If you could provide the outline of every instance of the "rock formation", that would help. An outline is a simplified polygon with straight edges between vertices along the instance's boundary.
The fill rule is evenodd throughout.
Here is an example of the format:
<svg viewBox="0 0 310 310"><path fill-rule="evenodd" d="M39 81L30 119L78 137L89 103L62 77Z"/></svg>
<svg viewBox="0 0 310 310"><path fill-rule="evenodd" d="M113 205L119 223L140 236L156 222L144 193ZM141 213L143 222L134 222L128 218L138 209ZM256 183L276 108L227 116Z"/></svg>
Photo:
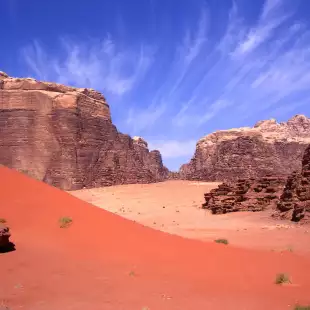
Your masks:
<svg viewBox="0 0 310 310"><path fill-rule="evenodd" d="M180 180L180 176L179 172L177 172L169 171L168 178L170 180Z"/></svg>
<svg viewBox="0 0 310 310"><path fill-rule="evenodd" d="M245 211L261 211L269 207L275 207L285 183L285 179L271 176L267 176L259 179L240 179L234 184L230 184L224 183L218 186L218 188L212 190L204 195L205 199L205 203L203 204L202 208L211 210L213 214L222 214L230 212Z"/></svg>
<svg viewBox="0 0 310 310"><path fill-rule="evenodd" d="M9 228L5 226L2 224L0 224L0 251L4 250L10 247L10 243L9 239L11 235L10 236Z"/></svg>
<svg viewBox="0 0 310 310"><path fill-rule="evenodd" d="M70 87L54 83L42 82L28 78L10 78L4 73L0 71L0 164L22 171L35 178L65 190L74 190L86 187L95 187L129 183L147 183L161 181L167 177L169 171L163 166L160 153L156 151L149 152L146 142L140 138L133 139L127 135L119 133L112 123L108 104L102 94L91 89Z"/></svg>
<svg viewBox="0 0 310 310"><path fill-rule="evenodd" d="M302 115L296 115L287 122L277 123L274 119L265 121L260 121L252 128L248 127L219 131L213 133L199 140L197 144L195 153L189 164L183 165L180 170L180 175L182 179L211 181L232 181L241 178L252 178L263 177L267 175L282 176L287 176L295 170L301 170L301 160L305 149L310 142L310 119Z"/></svg>
<svg viewBox="0 0 310 310"><path fill-rule="evenodd" d="M302 173L295 172L291 174L288 178L283 192L278 203L277 212L273 215L276 217L284 218L292 220L297 222L301 220L304 222L310 222L310 144L304 154L302 162Z"/></svg>

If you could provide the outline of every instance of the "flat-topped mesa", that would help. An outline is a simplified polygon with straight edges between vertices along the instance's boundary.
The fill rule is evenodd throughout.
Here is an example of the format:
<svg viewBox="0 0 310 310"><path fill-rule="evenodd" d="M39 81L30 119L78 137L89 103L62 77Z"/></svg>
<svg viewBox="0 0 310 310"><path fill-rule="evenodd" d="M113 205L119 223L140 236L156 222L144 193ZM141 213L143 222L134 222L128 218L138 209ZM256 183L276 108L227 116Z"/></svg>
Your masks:
<svg viewBox="0 0 310 310"><path fill-rule="evenodd" d="M141 138L134 140L129 136L119 133L112 123L109 106L102 94L92 89L71 87L49 82L43 82L28 78L12 78L1 71L0 76L0 145L0 164L22 171L33 177L65 190L72 190L87 187L94 187L130 183L147 183L160 181L166 178L166 169L162 163L160 154L155 156L153 152L149 152L146 142Z"/></svg>
<svg viewBox="0 0 310 310"><path fill-rule="evenodd" d="M182 179L212 181L232 181L241 178L262 177L268 174L287 177L292 171L301 169L301 158L306 147L310 142L310 119L303 115L297 115L286 122L278 123L274 119L257 122L253 127L244 127L218 131L210 134L204 137L197 142L196 149L194 156L189 163L182 166L180 170L180 175Z"/></svg>
<svg viewBox="0 0 310 310"><path fill-rule="evenodd" d="M91 113L91 115L103 117L107 119L111 119L109 107L103 95L95 90L86 88L78 88L66 86L60 84L40 81L30 78L13 78L2 72L0 75L0 90L2 90L0 100L0 109L21 109L25 107L28 109L32 108L32 104L36 105L36 109L40 108L48 113L49 110L54 107L65 108L70 108ZM41 106L37 105L35 97L43 94L50 99L49 100L41 101Z"/></svg>

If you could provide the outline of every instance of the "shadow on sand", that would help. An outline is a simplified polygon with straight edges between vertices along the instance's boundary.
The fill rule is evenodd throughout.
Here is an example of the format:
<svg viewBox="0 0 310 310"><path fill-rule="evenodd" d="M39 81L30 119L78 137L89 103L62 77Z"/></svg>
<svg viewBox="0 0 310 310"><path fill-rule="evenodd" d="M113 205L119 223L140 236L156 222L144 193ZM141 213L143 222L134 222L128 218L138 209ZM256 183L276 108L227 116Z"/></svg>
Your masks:
<svg viewBox="0 0 310 310"><path fill-rule="evenodd" d="M0 254L5 253L12 252L16 250L15 245L14 243L10 242L9 243L7 246L1 247L0 248Z"/></svg>

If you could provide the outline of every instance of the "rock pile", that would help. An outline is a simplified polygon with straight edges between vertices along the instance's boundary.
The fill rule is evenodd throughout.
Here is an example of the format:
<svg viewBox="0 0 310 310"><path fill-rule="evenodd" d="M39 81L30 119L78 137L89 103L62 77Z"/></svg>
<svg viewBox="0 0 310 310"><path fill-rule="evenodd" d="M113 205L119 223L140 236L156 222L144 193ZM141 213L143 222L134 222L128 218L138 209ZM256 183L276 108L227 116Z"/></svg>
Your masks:
<svg viewBox="0 0 310 310"><path fill-rule="evenodd" d="M9 231L9 228L1 224L0 225L0 251L4 250L10 247L10 243L9 239L11 235Z"/></svg>
<svg viewBox="0 0 310 310"><path fill-rule="evenodd" d="M277 210L274 216L282 218L289 219L293 221L298 222L302 220L302 222L310 222L310 144L304 154L302 162L302 172L300 173L295 172L290 176L288 178L283 192L281 196L277 206Z"/></svg>
<svg viewBox="0 0 310 310"><path fill-rule="evenodd" d="M224 183L218 186L218 188L212 190L204 195L205 199L205 203L203 204L202 208L211 210L213 214L222 214L230 212L245 211L262 211L268 206L275 206L278 200L286 180L280 177L267 176L257 179L252 178L248 179L239 179L236 184L230 183Z"/></svg>

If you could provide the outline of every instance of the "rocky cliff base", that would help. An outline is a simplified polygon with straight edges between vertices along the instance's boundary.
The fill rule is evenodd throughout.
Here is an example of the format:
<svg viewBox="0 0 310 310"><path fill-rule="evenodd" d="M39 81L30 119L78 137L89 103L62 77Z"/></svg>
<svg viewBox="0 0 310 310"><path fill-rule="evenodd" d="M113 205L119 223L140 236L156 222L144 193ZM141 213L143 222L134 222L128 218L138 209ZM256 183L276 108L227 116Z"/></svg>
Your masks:
<svg viewBox="0 0 310 310"><path fill-rule="evenodd" d="M310 222L310 145L306 150L303 158L302 165L302 173L295 172L290 176L288 178L283 192L277 205L277 210L274 215L276 217L288 219L298 222L302 220L304 222Z"/></svg>
<svg viewBox="0 0 310 310"><path fill-rule="evenodd" d="M235 183L232 182L228 184L224 183L204 195L205 201L202 208L211 210L213 214L220 214L239 211L262 211L266 209L273 210L272 217L283 219L288 219L297 222L310 222L310 146L308 146L304 154L302 162L302 172L294 172L286 179L279 177L274 177L270 176L256 179L240 179Z"/></svg>
<svg viewBox="0 0 310 310"><path fill-rule="evenodd" d="M218 188L212 190L204 195L205 201L202 208L211 210L213 214L221 214L240 211L262 211L268 206L275 206L280 196L285 183L285 179L277 177L269 177L271 176L257 179L239 179L235 184L233 183L228 184L226 183L221 184Z"/></svg>

